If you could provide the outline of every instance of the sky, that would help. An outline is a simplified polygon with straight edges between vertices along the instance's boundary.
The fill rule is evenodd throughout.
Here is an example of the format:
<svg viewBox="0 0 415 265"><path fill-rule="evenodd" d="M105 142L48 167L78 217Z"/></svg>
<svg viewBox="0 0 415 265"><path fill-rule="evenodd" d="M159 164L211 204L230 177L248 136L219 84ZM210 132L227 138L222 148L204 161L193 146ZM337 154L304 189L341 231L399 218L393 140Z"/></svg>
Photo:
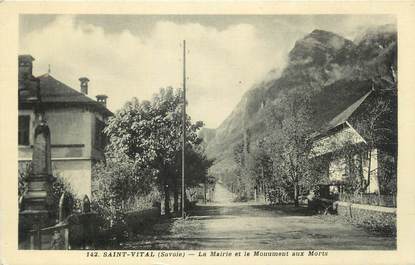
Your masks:
<svg viewBox="0 0 415 265"><path fill-rule="evenodd" d="M148 100L163 87L182 87L183 46L181 41L186 40L186 56L188 112L193 120L202 120L208 128L216 128L230 114L245 92L265 78L277 77L286 64L288 54L297 40L316 29L329 30L352 40L367 27L391 23L395 23L395 17L384 15L251 15L75 15L21 15L19 21L19 54L31 54L34 58L34 75L46 74L49 66L53 77L75 89L79 89L79 77L85 76L90 79L88 95L93 98L98 94L108 94L108 108L113 111L122 107L124 103L135 96L140 100Z"/></svg>

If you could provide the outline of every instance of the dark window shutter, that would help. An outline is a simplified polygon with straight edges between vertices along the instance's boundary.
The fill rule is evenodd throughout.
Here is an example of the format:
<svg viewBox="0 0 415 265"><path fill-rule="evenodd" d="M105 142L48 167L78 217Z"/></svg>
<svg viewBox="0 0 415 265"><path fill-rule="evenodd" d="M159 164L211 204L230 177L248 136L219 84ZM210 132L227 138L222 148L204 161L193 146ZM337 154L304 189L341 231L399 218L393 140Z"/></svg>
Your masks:
<svg viewBox="0 0 415 265"><path fill-rule="evenodd" d="M106 143L106 139L105 135L103 131L105 127L105 123L101 121L98 119L96 119L95 122L96 126L95 127L95 147L100 150L103 150L105 147Z"/></svg>

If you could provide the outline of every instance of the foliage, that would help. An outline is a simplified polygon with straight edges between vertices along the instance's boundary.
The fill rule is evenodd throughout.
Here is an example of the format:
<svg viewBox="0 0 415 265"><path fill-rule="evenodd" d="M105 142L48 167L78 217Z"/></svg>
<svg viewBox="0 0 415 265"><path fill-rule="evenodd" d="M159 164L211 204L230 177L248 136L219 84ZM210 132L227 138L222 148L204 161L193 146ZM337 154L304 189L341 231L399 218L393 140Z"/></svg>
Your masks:
<svg viewBox="0 0 415 265"><path fill-rule="evenodd" d="M185 172L188 177L185 180L185 185L188 187L193 187L198 185L201 183L205 183L209 178L208 171L214 161L207 158L203 148L199 145L199 149L187 144L185 152ZM181 177L181 153L178 157L179 157L178 162L175 166L176 168L180 168L179 172Z"/></svg>
<svg viewBox="0 0 415 265"><path fill-rule="evenodd" d="M312 189L317 183L316 174L313 174L320 168L318 164L310 163L309 156L311 145L308 138L312 130L310 123L311 111L309 107L310 96L300 91L291 91L277 101L268 104L265 112L267 128L265 136L256 141L256 144L246 143L246 138L242 141L235 145L233 151L234 161L237 165L233 179L228 185L232 187L234 192L238 194L240 198L252 198L254 189L264 193L272 203L293 201L297 204L300 193L300 189L307 190Z"/></svg>
<svg viewBox="0 0 415 265"><path fill-rule="evenodd" d="M252 197L253 190L259 186L273 203L290 199L297 203L299 195L305 192L315 190L318 185L329 181L327 171L329 161L339 159L344 160L345 169L350 177L346 178L343 192L352 193L358 193L365 192L369 184L367 176L373 169L370 163L362 167L362 161L369 161L373 155L369 150L378 149L377 157L379 165L379 185L382 194L391 194L396 193L396 146L397 139L396 118L396 97L393 96L393 92L377 91L371 92L376 96L370 98L371 102L349 121L357 132L365 138L365 144L356 144L354 139L338 139L331 144L337 145L341 144L341 148L334 146L330 148L336 151L318 158L310 159L313 155L312 143L310 134L314 131L312 121L313 112L310 102L313 94L293 90L284 94L277 100L268 104L265 110L267 129L263 137L258 139L256 146L251 144L247 155L243 140L233 147L233 157L237 167L231 181L226 184L242 197L247 195Z"/></svg>
<svg viewBox="0 0 415 265"><path fill-rule="evenodd" d="M93 166L92 180L95 190L93 193L93 201L92 208L96 211L107 221L107 225L111 226L114 224L122 223L122 213L128 210L127 204L132 198L147 197L151 192L151 187L155 180L155 172L149 169L142 169L137 167L132 159L125 156L124 159L119 159L122 157L118 156L107 160L104 162L99 162Z"/></svg>
<svg viewBox="0 0 415 265"><path fill-rule="evenodd" d="M166 209L169 209L170 192L174 192L175 205L178 205L179 178L181 171L182 125L182 93L181 89L163 88L158 93L154 95L151 101L140 101L135 98L125 104L123 108L116 112L114 117L110 118L104 131L109 139L109 144L106 149L106 162L98 163L94 166L94 178L95 184L98 188L94 195L96 208L100 208L102 213L110 223L122 221L117 220L127 208L126 205L131 205L131 200L136 201L149 195L155 200L159 200L163 196ZM197 136L197 131L203 126L202 122L192 123L188 115L185 120L186 132L186 167L187 185L191 186L202 181L207 174L207 169L210 165L203 152L197 151L197 146L201 143L201 139ZM152 187L157 187L155 191Z"/></svg>
<svg viewBox="0 0 415 265"><path fill-rule="evenodd" d="M382 194L397 194L397 168L396 157L388 155L386 155L382 162L383 166L383 170L379 176L380 180L380 190Z"/></svg>
<svg viewBox="0 0 415 265"><path fill-rule="evenodd" d="M370 150L375 148L379 149L377 159L381 168L381 170L378 175L378 182L381 194L396 194L397 188L396 184L397 164L397 104L396 91L385 91L377 90L372 92L374 95L374 101L366 111L353 121L356 129L365 138L366 142L365 149Z"/></svg>
<svg viewBox="0 0 415 265"><path fill-rule="evenodd" d="M286 96L279 105L285 116L281 122L281 115L275 116L271 112L268 118L270 124L278 124L281 126L268 139L268 144L270 147L270 155L273 162L274 174L274 179L279 180L280 185L286 188L287 192L297 206L301 186L310 189L309 185L313 176L310 174L312 170L309 158L311 147L310 141L307 141L312 129L309 123L310 119L309 96L294 91Z"/></svg>
<svg viewBox="0 0 415 265"><path fill-rule="evenodd" d="M237 168L235 168L235 173L233 182L231 187L233 192L235 192L237 195L236 199L239 201L245 201L250 199L253 187L252 183L253 183L252 179L249 173L250 158L244 150L244 144L245 143L241 142L234 146L234 159L237 165Z"/></svg>
<svg viewBox="0 0 415 265"><path fill-rule="evenodd" d="M29 176L32 169L31 167L31 163L30 162L28 163L19 163L18 176L18 195L20 199L26 191L27 189L27 179Z"/></svg>
<svg viewBox="0 0 415 265"><path fill-rule="evenodd" d="M265 191L265 189L269 187L272 180L272 161L269 155L266 151L264 141L260 141L255 145L251 145L248 153L244 152L243 142L241 142L234 147L234 159L238 166L235 172L234 182L232 183L233 191L237 193L237 199L246 200L253 198L253 189Z"/></svg>
<svg viewBox="0 0 415 265"><path fill-rule="evenodd" d="M258 190L265 192L267 190L272 189L273 185L269 185L273 182L273 163L270 155L267 151L266 142L262 140L263 141L259 141L255 148L252 148L251 155L250 163L248 163L250 174L253 178L254 187Z"/></svg>
<svg viewBox="0 0 415 265"><path fill-rule="evenodd" d="M281 185L273 185L275 188L270 189L267 194L268 199L270 204L275 205L273 204L278 204L290 202L288 197L289 195L286 189Z"/></svg>
<svg viewBox="0 0 415 265"><path fill-rule="evenodd" d="M60 199L63 193L65 193L68 197L71 202L72 202L70 212L80 212L81 210L81 198L77 197L77 196L73 188L68 180L61 176L60 175L59 173L55 173L56 177L54 182L52 184L52 193L51 195L54 203L53 206L53 212L57 214L58 214L59 210L59 205Z"/></svg>
<svg viewBox="0 0 415 265"><path fill-rule="evenodd" d="M108 158L114 156L114 151L117 151L115 155L126 155L139 165L146 168L150 165L158 169L165 165L167 165L173 161L177 152L181 148L182 128L182 116L181 91L170 88L166 89L160 89L159 94L154 95L152 101L144 101L140 102L135 98L131 101L127 102L122 109L117 112L115 116L110 119L105 130L106 134L110 137L110 143L106 153ZM187 142L196 144L201 141L197 136L196 131L203 125L202 121L192 124L189 117L186 118L186 126L187 130L186 134Z"/></svg>
<svg viewBox="0 0 415 265"><path fill-rule="evenodd" d="M51 211L53 215L57 218L59 210L59 204L61 196L65 192L72 202L73 202L71 211L74 212L80 211L81 207L81 199L77 197L71 185L68 180L61 176L60 176L59 172L54 172L55 178L52 184L51 191L51 200L53 203ZM30 176L32 168L31 162L26 163L20 163L18 173L18 195L21 199L27 189L27 178Z"/></svg>

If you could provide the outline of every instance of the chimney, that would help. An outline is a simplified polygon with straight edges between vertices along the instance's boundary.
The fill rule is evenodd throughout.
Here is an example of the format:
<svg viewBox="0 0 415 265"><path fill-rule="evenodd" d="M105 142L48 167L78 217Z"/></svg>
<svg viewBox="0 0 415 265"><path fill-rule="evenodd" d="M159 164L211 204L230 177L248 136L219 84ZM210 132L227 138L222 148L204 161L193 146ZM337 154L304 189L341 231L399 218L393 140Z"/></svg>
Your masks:
<svg viewBox="0 0 415 265"><path fill-rule="evenodd" d="M33 71L32 73L33 67L33 62L35 59L30 55L19 55L18 60L18 74L19 80L21 80L29 78L33 76Z"/></svg>
<svg viewBox="0 0 415 265"><path fill-rule="evenodd" d="M84 95L88 95L88 83L90 80L86 77L81 77L80 79L79 77L80 85L81 93L86 94Z"/></svg>
<svg viewBox="0 0 415 265"><path fill-rule="evenodd" d="M98 95L96 96L97 102L98 102L104 106L105 108L107 105L107 100L108 96L103 94L102 95Z"/></svg>
<svg viewBox="0 0 415 265"><path fill-rule="evenodd" d="M18 91L19 101L32 102L38 102L40 99L40 79L33 77L33 62L35 59L30 55L18 55Z"/></svg>

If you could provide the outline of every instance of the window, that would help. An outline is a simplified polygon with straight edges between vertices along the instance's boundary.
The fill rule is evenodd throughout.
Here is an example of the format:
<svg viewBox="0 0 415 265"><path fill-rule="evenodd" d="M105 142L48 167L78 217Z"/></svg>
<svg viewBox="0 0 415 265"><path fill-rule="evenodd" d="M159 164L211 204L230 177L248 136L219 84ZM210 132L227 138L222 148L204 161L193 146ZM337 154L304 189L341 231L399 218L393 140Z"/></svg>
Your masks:
<svg viewBox="0 0 415 265"><path fill-rule="evenodd" d="M105 123L98 119L95 119L95 147L100 150L103 150L105 147L106 143L106 139L105 135L103 131L105 127Z"/></svg>
<svg viewBox="0 0 415 265"><path fill-rule="evenodd" d="M18 124L18 144L21 145L29 145L29 139L30 133L29 135L30 129L30 116L28 115L19 115Z"/></svg>

